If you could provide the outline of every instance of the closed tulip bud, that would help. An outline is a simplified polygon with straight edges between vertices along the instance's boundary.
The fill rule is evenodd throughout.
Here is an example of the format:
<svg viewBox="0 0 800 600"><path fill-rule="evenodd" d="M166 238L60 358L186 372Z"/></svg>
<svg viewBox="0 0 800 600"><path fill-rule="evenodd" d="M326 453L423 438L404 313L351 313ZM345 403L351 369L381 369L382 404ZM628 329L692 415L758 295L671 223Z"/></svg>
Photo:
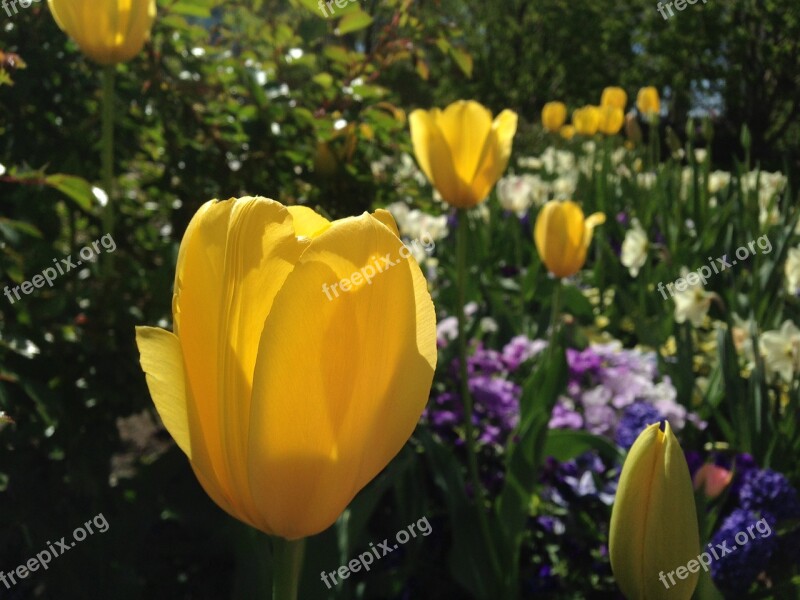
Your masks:
<svg viewBox="0 0 800 600"><path fill-rule="evenodd" d="M694 493L688 467L681 448L667 422L662 433L658 424L649 425L639 436L631 448L623 466L611 515L609 547L610 562L619 587L629 600L690 600L699 578L699 535Z"/></svg>
<svg viewBox="0 0 800 600"><path fill-rule="evenodd" d="M571 125L563 125L559 130L559 134L563 139L570 140L574 137L575 133L575 127Z"/></svg>
<svg viewBox="0 0 800 600"><path fill-rule="evenodd" d="M578 272L584 266L588 247L591 242L594 227L605 222L605 215L601 213L594 213L586 219L580 206L571 201L549 201L542 208L537 217L534 232L535 245L540 256L549 271L558 278L568 277Z"/></svg>
<svg viewBox="0 0 800 600"><path fill-rule="evenodd" d="M542 109L541 117L543 127L551 132L557 132L565 123L567 115L567 109L565 103L555 101L546 103Z"/></svg>
<svg viewBox="0 0 800 600"><path fill-rule="evenodd" d="M627 102L627 93L620 87L611 86L604 89L601 96L601 106L609 106L618 108L624 112Z"/></svg>
<svg viewBox="0 0 800 600"><path fill-rule="evenodd" d="M412 141L416 157L421 169L446 203L457 208L470 208L484 201L507 167L517 126L517 114L506 109L493 120L490 111L476 101L457 101L443 110L415 110L409 117Z"/></svg>
<svg viewBox="0 0 800 600"><path fill-rule="evenodd" d="M602 133L608 135L616 135L621 129L625 119L622 109L612 106L602 106L599 109L600 120L599 118L598 130Z"/></svg>
<svg viewBox="0 0 800 600"><path fill-rule="evenodd" d="M660 100L658 90L654 87L650 86L639 89L637 96L636 106L640 113L646 116L657 116L660 112Z"/></svg>
<svg viewBox="0 0 800 600"><path fill-rule="evenodd" d="M572 117L572 123L575 129L578 134L590 136L595 134L598 130L600 119L600 112L597 106L586 106L574 111Z"/></svg>
<svg viewBox="0 0 800 600"><path fill-rule="evenodd" d="M59 28L73 38L84 54L94 61L102 65L112 65L129 60L138 54L149 37L156 14L156 0L48 0L51 11Z"/></svg>
<svg viewBox="0 0 800 600"><path fill-rule="evenodd" d="M712 464L703 464L695 474L693 482L695 489L703 489L704 495L710 499L714 499L721 495L724 490L732 482L733 472L722 467Z"/></svg>
<svg viewBox="0 0 800 600"><path fill-rule="evenodd" d="M287 207L262 197L206 202L191 220L179 249L173 300L174 333L151 327L137 327L136 338L149 390L165 426L188 459L201 485L212 499L229 514L265 532L292 540L318 533L331 526L353 497L388 464L411 436L428 398L437 356L435 312L422 272L399 238L395 222L386 210L331 222L305 207Z"/></svg>

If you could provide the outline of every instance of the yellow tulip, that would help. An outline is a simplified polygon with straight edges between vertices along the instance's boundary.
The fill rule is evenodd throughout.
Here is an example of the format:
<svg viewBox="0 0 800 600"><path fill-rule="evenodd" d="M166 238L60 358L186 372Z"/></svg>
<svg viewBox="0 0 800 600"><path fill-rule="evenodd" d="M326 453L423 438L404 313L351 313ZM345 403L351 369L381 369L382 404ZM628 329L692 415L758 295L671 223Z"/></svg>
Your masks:
<svg viewBox="0 0 800 600"><path fill-rule="evenodd" d="M604 89L601 96L601 106L609 106L618 108L624 112L627 102L627 94L621 87L611 86Z"/></svg>
<svg viewBox="0 0 800 600"><path fill-rule="evenodd" d="M493 120L490 111L475 101L457 101L443 110L415 110L409 117L413 147L420 167L434 187L438 190L445 202L457 208L470 208L485 200L507 167L517 126L517 114L506 109Z"/></svg>
<svg viewBox="0 0 800 600"><path fill-rule="evenodd" d="M560 128L559 133L563 139L570 140L574 137L575 133L575 127L571 125L565 125Z"/></svg>
<svg viewBox="0 0 800 600"><path fill-rule="evenodd" d="M428 398L437 356L435 312L423 274L400 240L394 220L386 210L331 222L305 207L286 207L272 200L250 197L205 203L190 222L178 253L173 304L174 331L138 326L136 337L149 390L164 424L188 459L207 495L231 515L267 533L294 540L320 532L332 524L356 494L388 464L412 434Z"/></svg>
<svg viewBox="0 0 800 600"><path fill-rule="evenodd" d="M608 135L614 135L618 133L624 124L625 116L621 108L610 106L603 106L599 108L599 119L598 130L602 133Z"/></svg>
<svg viewBox="0 0 800 600"><path fill-rule="evenodd" d="M660 112L660 100L658 90L653 86L641 88L638 93L636 104L639 112L645 115L658 115Z"/></svg>
<svg viewBox="0 0 800 600"><path fill-rule="evenodd" d="M561 278L573 275L579 271L585 263L588 246L591 242L594 227L605 222L605 215L601 213L594 213L586 219L581 208L573 201L549 201L542 207L537 218L534 231L535 245L542 260L553 275Z"/></svg>
<svg viewBox="0 0 800 600"><path fill-rule="evenodd" d="M631 448L623 466L611 515L609 547L610 562L617 582L624 595L631 600L690 600L699 578L699 537L697 516L691 477L683 452L668 423L664 432L660 431L658 423L648 426L639 436Z"/></svg>
<svg viewBox="0 0 800 600"><path fill-rule="evenodd" d="M572 123L577 133L589 136L594 135L598 130L600 118L600 112L597 106L586 106L574 111L572 117Z"/></svg>
<svg viewBox="0 0 800 600"><path fill-rule="evenodd" d="M544 128L551 132L557 132L565 123L567 115L567 109L565 103L555 101L546 103L542 109L541 116L542 124Z"/></svg>
<svg viewBox="0 0 800 600"><path fill-rule="evenodd" d="M102 65L111 65L127 61L138 54L149 37L156 14L156 0L47 0L58 27L75 40L83 53L96 62Z"/></svg>

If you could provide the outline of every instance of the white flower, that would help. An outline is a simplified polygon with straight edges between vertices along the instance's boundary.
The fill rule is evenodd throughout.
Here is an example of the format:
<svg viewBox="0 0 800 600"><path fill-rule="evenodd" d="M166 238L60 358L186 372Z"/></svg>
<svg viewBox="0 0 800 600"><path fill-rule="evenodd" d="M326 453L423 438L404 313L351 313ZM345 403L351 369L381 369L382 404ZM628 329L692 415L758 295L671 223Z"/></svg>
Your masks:
<svg viewBox="0 0 800 600"><path fill-rule="evenodd" d="M577 185L577 179L572 175L559 177L552 185L552 188L556 198L563 199L568 199L573 196Z"/></svg>
<svg viewBox="0 0 800 600"><path fill-rule="evenodd" d="M682 278L687 287L682 291L677 291L677 283L674 298L675 304L674 317L677 323L683 323L688 319L694 327L700 327L707 314L710 307L711 300L716 296L714 293L706 292L696 273L690 273L689 273L685 266L682 270ZM695 279L694 285L690 280ZM687 277L693 275L695 277Z"/></svg>
<svg viewBox="0 0 800 600"><path fill-rule="evenodd" d="M636 178L639 186L645 189L652 189L655 184L657 177L654 172L644 172L642 173L638 173Z"/></svg>
<svg viewBox="0 0 800 600"><path fill-rule="evenodd" d="M512 175L501 178L497 185L497 191L498 199L502 207L507 211L514 212L519 216L523 216L530 206L532 202L532 185L530 176L521 176Z"/></svg>
<svg viewBox="0 0 800 600"><path fill-rule="evenodd" d="M621 262L629 271L632 277L637 277L639 270L643 267L646 262L649 243L646 233L637 219L633 219L632 223L633 227L627 231L621 249Z"/></svg>
<svg viewBox="0 0 800 600"><path fill-rule="evenodd" d="M708 177L708 189L709 193L714 194L718 193L722 189L729 185L731 178L731 173L717 170L710 173Z"/></svg>
<svg viewBox="0 0 800 600"><path fill-rule="evenodd" d="M541 160L537 157L522 157L517 160L519 167L524 168L535 170L541 169L543 165Z"/></svg>
<svg viewBox="0 0 800 600"><path fill-rule="evenodd" d="M800 247L789 248L787 259L784 268L787 288L790 294L797 295L800 293Z"/></svg>
<svg viewBox="0 0 800 600"><path fill-rule="evenodd" d="M800 332L793 322L786 320L780 330L767 331L761 335L760 346L764 359L765 367L768 373L777 374L787 383L791 382L794 374L800 369Z"/></svg>
<svg viewBox="0 0 800 600"><path fill-rule="evenodd" d="M694 149L694 154L696 162L700 163L704 163L707 157L707 150L702 148Z"/></svg>

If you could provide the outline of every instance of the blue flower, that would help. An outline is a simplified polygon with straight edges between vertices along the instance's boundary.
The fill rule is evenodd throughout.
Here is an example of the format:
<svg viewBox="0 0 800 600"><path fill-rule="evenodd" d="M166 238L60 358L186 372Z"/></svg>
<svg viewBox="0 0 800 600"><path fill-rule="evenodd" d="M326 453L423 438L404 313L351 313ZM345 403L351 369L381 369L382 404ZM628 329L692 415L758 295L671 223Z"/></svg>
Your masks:
<svg viewBox="0 0 800 600"><path fill-rule="evenodd" d="M720 556L711 562L711 572L714 583L724 592L733 593L738 597L744 595L758 575L765 570L776 549L778 541L774 528L776 521L774 516L767 513L760 514L744 509L735 509L723 522L721 527L711 539L711 548ZM730 551L723 555L722 545Z"/></svg>
<svg viewBox="0 0 800 600"><path fill-rule="evenodd" d="M629 449L632 445L638 436L648 425L659 422L663 425L664 417L659 410L649 403L643 402L635 402L625 408L623 415L618 424L615 439L617 444L622 448Z"/></svg>
<svg viewBox="0 0 800 600"><path fill-rule="evenodd" d="M760 511L770 513L780 520L787 519L800 518L800 502L797 491L792 487L785 476L770 469L749 471L745 474L742 485L739 491L739 499L741 507L754 511Z"/></svg>

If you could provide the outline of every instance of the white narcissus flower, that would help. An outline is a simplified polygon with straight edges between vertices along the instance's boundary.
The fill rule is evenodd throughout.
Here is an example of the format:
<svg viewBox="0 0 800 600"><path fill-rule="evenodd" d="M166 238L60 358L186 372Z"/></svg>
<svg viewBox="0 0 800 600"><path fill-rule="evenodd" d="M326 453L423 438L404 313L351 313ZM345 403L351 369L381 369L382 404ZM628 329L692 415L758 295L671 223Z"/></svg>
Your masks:
<svg viewBox="0 0 800 600"><path fill-rule="evenodd" d="M765 367L768 373L777 374L787 383L791 382L794 374L800 369L800 331L792 321L786 320L779 330L774 330L763 333L760 340L760 349L764 359Z"/></svg>
<svg viewBox="0 0 800 600"><path fill-rule="evenodd" d="M532 183L529 177L525 176L510 175L500 179L497 185L497 195L500 203L504 210L516 213L519 217L523 216L530 206L532 202Z"/></svg>
<svg viewBox="0 0 800 600"><path fill-rule="evenodd" d="M674 296L675 305L674 316L677 323L683 323L688 320L691 322L694 327L700 327L708 312L712 299L716 297L716 294L705 291L703 286L695 272L689 273L685 266L682 270L682 278L686 280L687 286L685 290L676 292ZM695 283L690 282L691 277L686 278L689 275L694 275Z"/></svg>
<svg viewBox="0 0 800 600"><path fill-rule="evenodd" d="M717 170L710 173L708 179L708 189L709 193L714 194L718 193L722 189L729 185L731 178L731 173Z"/></svg>
<svg viewBox="0 0 800 600"><path fill-rule="evenodd" d="M800 246L789 249L787 259L784 266L784 270L787 288L790 294L797 295L800 293Z"/></svg>
<svg viewBox="0 0 800 600"><path fill-rule="evenodd" d="M621 249L621 262L629 271L632 277L637 277L640 269L646 264L649 242L646 233L636 218L632 222L633 228L627 231Z"/></svg>

